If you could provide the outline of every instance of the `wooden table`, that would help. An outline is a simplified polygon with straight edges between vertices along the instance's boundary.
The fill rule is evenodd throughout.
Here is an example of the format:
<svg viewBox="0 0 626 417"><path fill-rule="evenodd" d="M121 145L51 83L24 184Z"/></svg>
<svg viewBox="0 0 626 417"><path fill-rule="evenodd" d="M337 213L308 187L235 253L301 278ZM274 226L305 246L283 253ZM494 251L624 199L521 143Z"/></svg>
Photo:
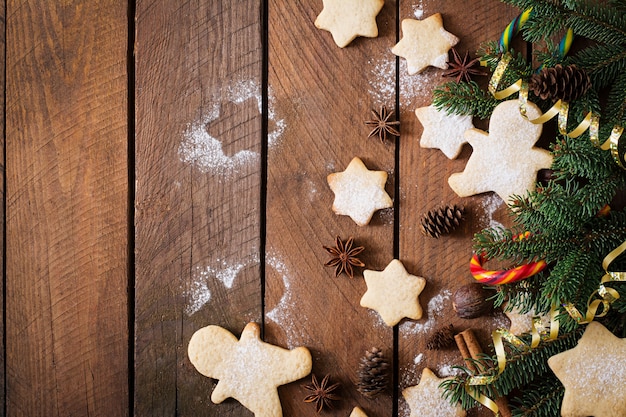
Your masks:
<svg viewBox="0 0 626 417"><path fill-rule="evenodd" d="M481 42L495 40L518 11L495 0L387 0L377 19L380 35L374 39L358 38L348 48L338 49L329 33L312 25L322 6L321 0L219 0L55 1L8 0L2 9L5 27L4 116L5 145L4 340L3 416L252 416L234 399L217 406L209 400L215 381L198 374L185 355L190 336L209 323L223 326L238 336L247 322L261 322L264 340L284 347L307 346L313 354L313 373L342 383L341 400L328 415L345 416L358 404L372 417L409 415L401 390L417 383L425 366L445 376L463 362L457 350L429 351L424 346L429 335L450 322L459 331L473 326L486 342L490 329L508 325L502 313L477 321L458 319L450 306L453 291L472 280L468 270L472 235L485 226L508 219L502 201L492 194L459 199L446 183L449 174L462 171L472 149L467 145L458 160L448 160L439 150L419 148L422 127L413 110L430 104L432 89L444 82L442 71L431 67L420 75L408 76L405 63L389 51L400 37L399 20L442 13L445 28L462 39L457 50L475 52ZM428 280L420 299L426 313L420 321L406 320L394 327L385 326L376 312L358 306L366 287L360 269L354 279L335 277L322 245L332 245L337 234L367 248L362 257L368 269L381 270L395 257L411 272ZM333 194L326 183L326 175L343 170L355 155L371 169L388 171L387 192L394 198L394 208L379 211L368 226L358 227L350 218L332 213ZM381 347L393 365L393 390L371 401L359 394L352 383L360 358L371 347ZM442 204L463 204L468 218L454 234L434 240L420 233L420 216ZM402 137L385 143L370 137L364 123L381 104L398 111ZM285 416L316 416L314 406L303 403L305 379L279 388ZM490 416L485 409L469 415Z"/></svg>

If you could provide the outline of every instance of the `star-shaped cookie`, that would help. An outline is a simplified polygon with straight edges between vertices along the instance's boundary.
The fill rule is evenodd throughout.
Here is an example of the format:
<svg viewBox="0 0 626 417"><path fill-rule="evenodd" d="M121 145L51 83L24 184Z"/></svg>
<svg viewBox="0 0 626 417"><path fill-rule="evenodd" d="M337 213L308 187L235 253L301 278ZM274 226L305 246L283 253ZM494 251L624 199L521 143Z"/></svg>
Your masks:
<svg viewBox="0 0 626 417"><path fill-rule="evenodd" d="M574 348L548 358L548 364L557 377L565 387L565 392L561 408L561 417L622 417L626 416L626 349L626 339L621 339L615 336L602 325L596 322L590 322L587 327L582 337Z"/></svg>
<svg viewBox="0 0 626 417"><path fill-rule="evenodd" d="M514 308L510 310L505 305L504 309L504 313L509 319L511 323L509 330L513 335L520 335L524 333L531 333L534 319L536 315L533 309L526 314L520 313L519 309ZM541 321L541 325L545 330L550 326L550 317L545 315L540 317Z"/></svg>
<svg viewBox="0 0 626 417"><path fill-rule="evenodd" d="M419 295L425 287L426 282L425 278L410 275L399 260L393 259L383 271L364 270L363 274L367 287L367 292L361 297L360 305L377 311L385 323L389 326L393 326L404 318L418 319L422 318L422 309L419 303Z"/></svg>
<svg viewBox="0 0 626 417"><path fill-rule="evenodd" d="M323 9L315 21L315 27L331 32L333 39L338 46L342 48L346 46L358 36L369 37L378 37L378 30L376 22L376 17L384 5L384 0L323 0Z"/></svg>
<svg viewBox="0 0 626 417"><path fill-rule="evenodd" d="M475 128L465 131L465 137L473 149L472 153L463 172L452 174L448 180L450 186L461 198L494 190L506 203L511 195L523 195L527 192L534 190L538 171L543 168L550 168L553 158L550 152L533 146L540 136L542 129L541 124L534 124L520 114L518 100L510 100L498 104L494 110L490 119L488 133ZM538 117L541 113L538 107L529 101L527 107L527 114L530 119Z"/></svg>
<svg viewBox="0 0 626 417"><path fill-rule="evenodd" d="M368 417L363 410L359 407L354 407L349 417Z"/></svg>
<svg viewBox="0 0 626 417"><path fill-rule="evenodd" d="M467 142L464 135L465 131L474 128L471 116L452 115L448 115L445 110L438 110L434 105L417 108L415 111L416 116L423 126L423 132L420 141L421 148L433 148L440 149L449 159L453 159L457 158L462 148L463 144Z"/></svg>
<svg viewBox="0 0 626 417"><path fill-rule="evenodd" d="M393 202L385 190L385 184L387 180L387 173L383 171L370 171L359 158L354 157L345 171L329 174L326 180L335 195L335 199L332 208L337 215L348 215L360 226L368 225L376 210L393 207Z"/></svg>
<svg viewBox="0 0 626 417"><path fill-rule="evenodd" d="M453 406L446 399L442 398L442 393L438 386L444 381L451 378L438 378L429 368L424 368L418 385L409 387L403 390L402 394L409 405L410 409L410 417L465 417L466 413L463 409L460 404Z"/></svg>
<svg viewBox="0 0 626 417"><path fill-rule="evenodd" d="M429 66L433 66L443 69L448 69L448 50L459 42L459 38L444 29L441 13L437 13L423 20L407 19L402 20L401 25L403 36L400 40L391 50L395 55L405 58L407 61L408 73L411 75L419 73Z"/></svg>
<svg viewBox="0 0 626 417"><path fill-rule="evenodd" d="M304 347L299 347L292 350L285 349L260 341L260 329L257 323L250 323L245 326L239 341L232 333L222 327L211 325L198 330L193 334L188 346L188 355L191 362L198 371L205 376L219 380L211 396L211 400L217 404L230 397L234 398L258 417L282 417L282 408L276 387L302 378L311 372L312 362L310 352Z"/></svg>

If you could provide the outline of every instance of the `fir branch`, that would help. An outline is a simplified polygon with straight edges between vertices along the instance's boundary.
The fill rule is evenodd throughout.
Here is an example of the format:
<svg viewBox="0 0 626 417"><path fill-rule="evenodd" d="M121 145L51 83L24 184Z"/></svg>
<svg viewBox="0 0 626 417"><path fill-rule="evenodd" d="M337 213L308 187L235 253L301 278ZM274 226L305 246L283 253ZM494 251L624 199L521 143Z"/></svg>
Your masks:
<svg viewBox="0 0 626 417"><path fill-rule="evenodd" d="M607 113L607 117L615 124L623 126L626 124L626 70L618 76L611 88L608 98L607 108L611 110Z"/></svg>
<svg viewBox="0 0 626 417"><path fill-rule="evenodd" d="M604 5L594 4L589 4L584 2L580 2L575 7L569 8L563 12L568 16L566 26L572 28L575 34L595 41L603 44L624 45L626 42L626 20L624 15Z"/></svg>
<svg viewBox="0 0 626 417"><path fill-rule="evenodd" d="M500 103L491 94L481 89L476 82L472 81L468 83L464 82L459 83L453 82L448 82L436 88L433 93L433 105L439 110L445 110L448 114L467 115L471 115L483 119L489 118L494 108Z"/></svg>
<svg viewBox="0 0 626 417"><path fill-rule="evenodd" d="M626 50L623 45L593 45L595 46L585 48L566 60L567 63L574 64L583 69L588 73L592 82L594 89L599 90L609 85L619 75L626 70Z"/></svg>
<svg viewBox="0 0 626 417"><path fill-rule="evenodd" d="M521 395L512 399L511 404L511 411L514 417L552 417L558 415L564 393L564 388L561 382L553 375L546 373L543 378L528 386L521 389Z"/></svg>

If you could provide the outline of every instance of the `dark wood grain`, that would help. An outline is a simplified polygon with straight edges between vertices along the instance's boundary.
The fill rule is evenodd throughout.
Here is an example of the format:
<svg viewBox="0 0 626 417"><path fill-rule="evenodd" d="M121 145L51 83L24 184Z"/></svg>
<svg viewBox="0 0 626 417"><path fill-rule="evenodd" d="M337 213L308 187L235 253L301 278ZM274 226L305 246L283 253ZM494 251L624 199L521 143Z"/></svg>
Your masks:
<svg viewBox="0 0 626 417"><path fill-rule="evenodd" d="M6 1L0 2L0 84L2 91L6 92L6 73L5 69L6 61ZM5 214L6 193L5 184L5 167L6 163L5 150L6 137L1 137L2 144L0 154L0 177L2 184L0 187L0 211ZM6 400L5 391L6 381L4 369L5 369L5 355L0 355L0 386L0 404L5 404ZM2 324L0 324L0 331L5 334L4 320L5 314L4 309L0 309L0 320L2 320ZM0 232L4 237L6 217L3 215L2 221L0 221ZM6 114L5 98L0 100L0 109L2 114ZM0 129L5 132L5 127L6 117L0 119ZM0 259L0 266L4 272L6 258L3 255ZM4 339L0 343L0 351L5 351L5 344ZM4 239L0 245L3 254L5 253L4 246L5 244ZM0 416L5 416L5 410L3 406L0 412ZM0 293L4 298L4 286Z"/></svg>
<svg viewBox="0 0 626 417"><path fill-rule="evenodd" d="M507 222L502 201L492 193L460 199L447 184L450 174L462 171L471 153L471 146L465 145L458 159L449 160L440 150L421 148L419 143L423 128L414 113L416 108L431 105L433 89L451 79L442 78L443 70L430 67L420 74L409 76L406 70L406 62L400 62L400 93L402 132L400 144L400 256L413 271L428 280L421 297L422 305L426 312L422 320L400 325L399 349L400 389L417 384L423 368L428 367L440 377L452 375L451 365L463 365L461 355L455 347L440 351L427 350L426 343L429 337L440 328L452 323L457 332L474 327L486 347L491 328L506 326L506 318L499 312L490 317L470 320L458 318L452 308L452 297L457 288L474 280L468 271L471 254L471 239L474 233L496 222ZM468 3L443 1L423 1L422 7L415 7L414 2L402 1L400 5L400 18L425 18L441 12L445 29L461 38L456 49L463 54L468 50L473 57L482 41L498 40L504 28L517 13L516 9L496 1L478 0ZM420 218L425 212L446 204L464 205L467 211L465 223L453 233L436 239L422 235L420 228ZM473 409L471 415L490 416L491 412L483 408L479 411ZM401 397L401 415L408 415L407 405ZM484 121L475 120L475 125L486 129ZM486 77L476 79L485 85Z"/></svg>
<svg viewBox="0 0 626 417"><path fill-rule="evenodd" d="M51 2L7 1L6 106L6 348L7 414L13 416L128 415L128 327L127 323L128 247L127 66L127 2L106 0L95 2Z"/></svg>
<svg viewBox="0 0 626 417"><path fill-rule="evenodd" d="M321 246L332 246L337 235L345 239L353 235L357 244L367 247L362 257L368 268L382 270L393 258L393 209L387 209L375 214L369 225L360 228L348 216L336 216L331 209L334 196L326 181L327 174L344 170L354 156L360 157L369 169L391 172L386 189L393 197L394 139L384 145L376 138L367 138L369 130L363 122L371 117L370 110L384 104L393 109L395 105L395 59L389 50L395 41L395 2L388 0L377 18L379 38L358 38L342 50L333 41L330 33L316 28L313 23L322 9L322 2L272 0L269 5L269 87L272 94L270 104L284 124L284 132L268 150L266 297L266 335L269 340L284 346L306 345L313 353L313 373L319 377L330 374L332 380L342 384L341 398L330 415L349 415L353 407L359 405L371 416L392 416L392 390L370 401L358 393L353 383L360 358L372 347L382 348L389 360L393 359L393 328L385 326L376 312L360 307L359 300L367 289L360 269L352 280L344 275L335 278L333 269L322 266L330 258ZM302 402L307 393L296 383L282 388L283 409L286 416L316 416L314 405Z"/></svg>
<svg viewBox="0 0 626 417"><path fill-rule="evenodd" d="M137 2L136 37L136 280L135 413L139 416L252 415L235 401L229 400L219 406L211 403L209 398L216 382L197 373L187 358L187 344L194 331L210 324L223 326L238 336L248 321L261 321L262 299L260 268L261 117L262 75L261 2L257 0L229 2L144 0Z"/></svg>

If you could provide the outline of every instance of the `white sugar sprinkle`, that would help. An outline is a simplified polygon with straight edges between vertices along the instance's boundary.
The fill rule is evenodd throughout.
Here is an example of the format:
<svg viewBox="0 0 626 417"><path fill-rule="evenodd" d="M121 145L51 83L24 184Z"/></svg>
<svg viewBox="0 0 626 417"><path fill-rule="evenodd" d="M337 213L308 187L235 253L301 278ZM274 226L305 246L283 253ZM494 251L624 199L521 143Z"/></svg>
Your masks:
<svg viewBox="0 0 626 417"><path fill-rule="evenodd" d="M239 151L232 155L228 155L224 153L222 141L218 138L211 136L207 130L206 125L219 119L221 112L221 103L228 102L240 104L250 99L256 100L258 112L262 113L262 101L261 88L255 80L246 80L237 82L227 86L216 96L211 104L210 111L201 119L187 125L183 135L183 140L179 146L178 153L181 161L194 166L204 173L216 173L228 177L246 165L258 160L259 156L258 152L244 149ZM275 100L270 88L268 94L268 119L273 122L273 128L268 134L268 146L272 147L277 144L286 127L285 121L277 115L274 105Z"/></svg>
<svg viewBox="0 0 626 417"><path fill-rule="evenodd" d="M416 19L420 20L421 19L422 19L424 12L423 8L423 4L422 0L420 0L418 3L413 5L413 13Z"/></svg>
<svg viewBox="0 0 626 417"><path fill-rule="evenodd" d="M211 293L208 287L206 282L202 281L193 281L191 286L185 294L189 301L187 306L185 310L186 314L190 316L200 310L203 306L209 302L211 297Z"/></svg>
<svg viewBox="0 0 626 417"><path fill-rule="evenodd" d="M503 201L496 193L492 193L485 196L482 201L481 205L484 211L484 215L480 219L484 226L485 227L504 227L501 223L493 219L493 215L497 210L503 203Z"/></svg>

